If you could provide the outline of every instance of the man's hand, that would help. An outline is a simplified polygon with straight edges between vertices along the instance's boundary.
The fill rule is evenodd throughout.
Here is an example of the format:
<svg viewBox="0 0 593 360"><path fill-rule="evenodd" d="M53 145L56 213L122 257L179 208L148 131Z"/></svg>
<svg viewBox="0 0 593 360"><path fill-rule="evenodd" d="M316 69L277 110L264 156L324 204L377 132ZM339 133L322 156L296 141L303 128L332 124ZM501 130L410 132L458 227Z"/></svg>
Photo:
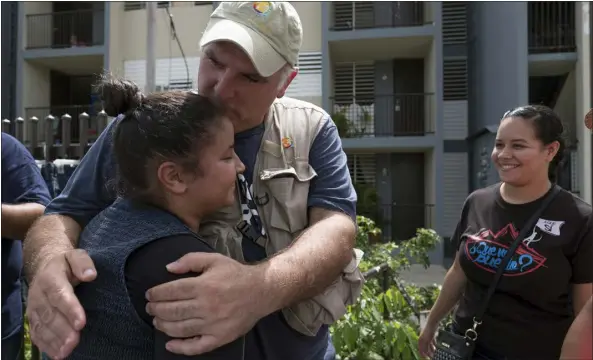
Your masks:
<svg viewBox="0 0 593 360"><path fill-rule="evenodd" d="M181 279L154 287L147 292L147 312L155 317L154 322L155 327L172 337L191 339L170 340L166 346L169 351L179 354L194 355L205 353L231 342L249 331L258 320L272 312L266 304L261 302L266 296L267 291L264 287L262 268L258 265L244 265L230 258L220 254L200 253L189 253L167 267L170 272L180 274L191 272L202 273L197 277Z"/></svg>
<svg viewBox="0 0 593 360"><path fill-rule="evenodd" d="M54 359L61 359L68 356L78 343L80 330L85 326L86 319L84 311L74 293L73 287L82 281L87 282L96 279L96 271L91 259L84 250L72 250L61 255L57 255L40 268L34 278L29 288L27 309L26 313L30 324L30 334L32 342L42 351Z"/></svg>

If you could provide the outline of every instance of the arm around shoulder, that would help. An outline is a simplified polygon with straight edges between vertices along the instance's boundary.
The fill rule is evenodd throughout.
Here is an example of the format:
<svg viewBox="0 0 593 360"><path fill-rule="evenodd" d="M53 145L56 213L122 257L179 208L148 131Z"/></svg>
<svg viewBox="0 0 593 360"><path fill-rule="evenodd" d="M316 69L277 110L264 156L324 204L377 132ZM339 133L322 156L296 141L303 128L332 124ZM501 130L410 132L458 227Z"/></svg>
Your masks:
<svg viewBox="0 0 593 360"><path fill-rule="evenodd" d="M103 132L88 152L83 158L70 178L63 192L49 203L43 216L34 224L27 235L24 248L25 271L29 279L45 263L55 256L65 253L76 248L81 230L91 219L110 204L115 198L114 192L110 189L109 184L115 177L115 171L111 149L113 125L117 122L113 121Z"/></svg>
<svg viewBox="0 0 593 360"><path fill-rule="evenodd" d="M125 270L126 282L130 299L137 313L152 328L152 318L146 311L146 290L161 284L184 278L199 276L199 274L191 272L179 275L171 273L166 269L166 265L191 252L215 252L209 246L190 235L176 235L156 240L136 250L128 259ZM154 328L154 360L182 360L186 359L201 360L242 360L244 340L240 338L211 352L196 356L187 356L177 354L167 351L165 347L166 343L174 338Z"/></svg>

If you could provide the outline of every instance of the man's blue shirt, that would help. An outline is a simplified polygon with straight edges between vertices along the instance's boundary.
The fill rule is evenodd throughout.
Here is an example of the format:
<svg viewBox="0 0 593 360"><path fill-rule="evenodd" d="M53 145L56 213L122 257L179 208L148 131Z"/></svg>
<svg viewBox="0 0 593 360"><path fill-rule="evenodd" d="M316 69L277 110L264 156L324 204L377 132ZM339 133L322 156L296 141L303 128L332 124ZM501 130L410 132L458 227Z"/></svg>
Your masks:
<svg viewBox="0 0 593 360"><path fill-rule="evenodd" d="M71 216L83 227L96 215L115 200L114 184L115 172L115 161L111 150L112 138L112 130L117 120L114 120L101 135L83 159L61 194L52 201L46 210L46 214L59 214ZM319 207L342 212L356 219L356 196L347 166L347 161L336 126L328 115L324 122L310 149L309 162L318 174L312 181L308 197L308 207ZM246 352L252 354L261 354L258 358L268 360L280 359L285 354L294 354L294 359L311 360L323 360L329 344L333 352L327 326L315 337L307 337L296 332L287 326L281 313L275 313L261 320L256 326ZM264 130L263 125L235 135L235 151L246 167L245 177L250 181L253 177L253 170ZM247 261L259 261L266 257L264 249L250 241L243 241L244 253Z"/></svg>
<svg viewBox="0 0 593 360"><path fill-rule="evenodd" d="M37 203L46 206L51 200L46 184L34 159L26 148L16 139L3 132L1 138L2 143L1 170L2 183L1 188L1 200L3 204ZM22 323L22 304L20 278L23 265L22 244L22 239L11 239L2 237L2 296L2 339L20 330Z"/></svg>

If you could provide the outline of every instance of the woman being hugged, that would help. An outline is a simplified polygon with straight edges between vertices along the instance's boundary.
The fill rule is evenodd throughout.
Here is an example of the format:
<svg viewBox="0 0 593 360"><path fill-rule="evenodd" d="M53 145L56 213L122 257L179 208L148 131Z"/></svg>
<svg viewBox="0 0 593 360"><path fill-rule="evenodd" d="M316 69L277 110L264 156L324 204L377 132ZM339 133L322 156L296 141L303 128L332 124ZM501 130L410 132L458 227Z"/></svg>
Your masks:
<svg viewBox="0 0 593 360"><path fill-rule="evenodd" d="M234 204L236 173L245 170L234 151L234 130L223 110L206 98L190 91L166 92L144 96L133 83L106 77L98 86L98 93L102 95L106 111L109 115L118 116L113 135L113 149L117 173L117 200L89 222L80 236L80 248L88 251L99 274L94 281L76 286L76 294L85 310L87 322L82 332L79 344L68 359L117 359L138 360L191 358L167 352L165 345L169 338L154 328L150 317L145 310L146 303L145 294L149 288L182 277L199 276L195 273L177 275L167 272L166 265L191 252L215 252L212 247L196 235L203 217L223 207ZM239 339L208 354L197 356L190 359L218 359L243 360L243 339Z"/></svg>
<svg viewBox="0 0 593 360"><path fill-rule="evenodd" d="M457 305L452 330L458 334L463 334L470 328L498 268L508 249L524 226L530 227L505 269L477 330L478 336L473 359L542 360L559 358L564 338L573 320L591 296L593 273L590 262L593 257L593 223L591 206L565 190L560 190L533 225L526 225L531 215L539 209L542 202L555 185L557 166L561 162L564 149L562 122L552 110L543 106L522 106L506 113L500 123L491 157L500 177L501 183L473 192L466 198L453 238L457 241L458 249L454 263L447 273L441 292L427 319L427 325L420 335L419 350L423 356L432 356L435 348L434 337L443 318Z"/></svg>

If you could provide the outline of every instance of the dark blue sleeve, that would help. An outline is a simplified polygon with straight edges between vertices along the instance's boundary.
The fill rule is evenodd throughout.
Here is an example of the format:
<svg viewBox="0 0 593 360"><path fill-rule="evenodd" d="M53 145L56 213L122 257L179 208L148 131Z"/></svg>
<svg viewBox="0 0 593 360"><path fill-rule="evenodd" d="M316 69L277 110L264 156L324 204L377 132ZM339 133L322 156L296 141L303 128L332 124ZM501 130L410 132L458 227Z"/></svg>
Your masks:
<svg viewBox="0 0 593 360"><path fill-rule="evenodd" d="M45 214L57 214L69 216L78 222L81 227L85 226L90 220L114 201L116 196L115 189L115 177L116 171L114 158L112 150L113 130L118 119L111 122L94 143L75 170L61 194L52 201L46 209Z"/></svg>
<svg viewBox="0 0 593 360"><path fill-rule="evenodd" d="M342 148L342 144L335 124L332 119L328 117L325 121L313 142L309 155L309 163L319 175L312 180L311 186L308 197L308 207L318 207L342 212L352 217L355 222L356 218L356 206L357 196L352 183L347 163L347 157Z"/></svg>
<svg viewBox="0 0 593 360"><path fill-rule="evenodd" d="M2 132L2 202L8 204L31 203L37 203L46 206L51 200L48 188L34 159L28 150L16 138Z"/></svg>

